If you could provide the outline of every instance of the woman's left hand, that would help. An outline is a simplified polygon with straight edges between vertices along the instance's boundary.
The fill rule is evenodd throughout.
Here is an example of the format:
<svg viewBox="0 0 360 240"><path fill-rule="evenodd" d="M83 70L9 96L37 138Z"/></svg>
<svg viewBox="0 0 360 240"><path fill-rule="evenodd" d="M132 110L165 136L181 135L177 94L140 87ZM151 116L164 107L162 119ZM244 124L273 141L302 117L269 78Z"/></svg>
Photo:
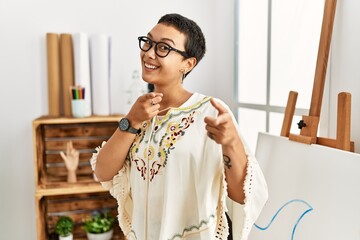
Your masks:
<svg viewBox="0 0 360 240"><path fill-rule="evenodd" d="M231 113L229 110L213 99L211 99L211 104L217 109L218 113L217 117L205 117L206 128L208 136L217 143L222 145L222 149L223 159L226 177L225 178L228 185L228 196L233 200L241 204L244 204L245 195L244 191L238 191L244 188L244 183L247 170L247 156L242 142L237 130L236 124L232 117Z"/></svg>
<svg viewBox="0 0 360 240"><path fill-rule="evenodd" d="M235 140L239 139L237 130L232 119L231 115L226 108L212 98L211 103L218 111L218 115L216 118L208 116L204 120L206 124L207 135L213 140L217 143L224 146L233 144Z"/></svg>

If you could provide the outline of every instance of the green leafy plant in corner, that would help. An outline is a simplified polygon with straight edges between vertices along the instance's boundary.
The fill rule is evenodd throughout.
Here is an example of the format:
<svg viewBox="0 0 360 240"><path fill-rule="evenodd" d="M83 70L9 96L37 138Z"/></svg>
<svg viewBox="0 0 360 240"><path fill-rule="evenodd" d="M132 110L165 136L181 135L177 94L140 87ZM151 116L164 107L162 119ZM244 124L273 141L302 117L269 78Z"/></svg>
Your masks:
<svg viewBox="0 0 360 240"><path fill-rule="evenodd" d="M97 213L92 216L88 216L83 222L83 226L86 232L91 233L95 233L95 234L108 232L112 229L115 222L115 219L110 213L106 212L104 213Z"/></svg>
<svg viewBox="0 0 360 240"><path fill-rule="evenodd" d="M74 223L72 219L70 217L66 216L63 216L58 219L58 220L55 227L55 231L59 236L64 237L69 236L72 232L74 227Z"/></svg>

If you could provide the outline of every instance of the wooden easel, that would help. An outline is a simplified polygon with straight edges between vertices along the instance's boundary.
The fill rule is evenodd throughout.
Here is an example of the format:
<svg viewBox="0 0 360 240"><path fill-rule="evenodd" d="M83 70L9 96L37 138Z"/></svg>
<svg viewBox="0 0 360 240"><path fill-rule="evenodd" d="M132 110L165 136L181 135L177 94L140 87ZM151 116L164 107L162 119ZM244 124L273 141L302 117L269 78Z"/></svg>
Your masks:
<svg viewBox="0 0 360 240"><path fill-rule="evenodd" d="M303 115L301 120L298 124L298 126L301 130L299 135L290 133L290 128L295 110L295 108L298 92L290 91L286 108L281 132L281 136L289 137L290 140L296 141L308 144L318 144L340 149L354 152L354 142L350 142L350 130L351 108L351 94L343 92L338 95L337 129L336 139L317 137L318 128L320 116L322 100L324 89L327 66L330 47L337 0L326 0L325 5L320 39L315 74L311 102L308 116Z"/></svg>

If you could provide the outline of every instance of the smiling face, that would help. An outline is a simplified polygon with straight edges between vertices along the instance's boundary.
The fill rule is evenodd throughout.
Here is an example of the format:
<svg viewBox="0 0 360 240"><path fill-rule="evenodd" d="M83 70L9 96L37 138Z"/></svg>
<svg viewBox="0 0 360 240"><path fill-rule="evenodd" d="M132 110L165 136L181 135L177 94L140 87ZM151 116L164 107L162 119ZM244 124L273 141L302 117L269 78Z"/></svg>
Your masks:
<svg viewBox="0 0 360 240"><path fill-rule="evenodd" d="M154 45L154 43L152 47L148 52L140 51L140 56L142 64L142 77L146 82L151 83L158 86L178 84L181 83L184 69L188 71L192 69L192 59L186 59L180 54L174 51L170 51L170 52L166 57L162 58L156 55ZM160 23L156 25L148 34L147 36L156 42L162 42L166 43L172 47L182 51L185 51L186 36L175 28L171 26Z"/></svg>

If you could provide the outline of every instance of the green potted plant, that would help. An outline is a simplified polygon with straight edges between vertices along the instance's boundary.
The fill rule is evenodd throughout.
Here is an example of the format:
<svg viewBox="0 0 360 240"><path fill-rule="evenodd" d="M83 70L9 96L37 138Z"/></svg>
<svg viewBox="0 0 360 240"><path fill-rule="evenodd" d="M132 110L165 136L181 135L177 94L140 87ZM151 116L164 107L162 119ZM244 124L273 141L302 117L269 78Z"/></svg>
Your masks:
<svg viewBox="0 0 360 240"><path fill-rule="evenodd" d="M73 237L72 232L74 227L74 223L72 219L70 217L66 216L63 216L59 218L55 226L55 232L59 235L59 239L62 240L73 240Z"/></svg>
<svg viewBox="0 0 360 240"><path fill-rule="evenodd" d="M113 227L115 222L115 218L108 212L103 212L105 213L96 213L92 216L88 216L83 222L83 226L86 232L88 240L109 240L112 238L113 232Z"/></svg>

